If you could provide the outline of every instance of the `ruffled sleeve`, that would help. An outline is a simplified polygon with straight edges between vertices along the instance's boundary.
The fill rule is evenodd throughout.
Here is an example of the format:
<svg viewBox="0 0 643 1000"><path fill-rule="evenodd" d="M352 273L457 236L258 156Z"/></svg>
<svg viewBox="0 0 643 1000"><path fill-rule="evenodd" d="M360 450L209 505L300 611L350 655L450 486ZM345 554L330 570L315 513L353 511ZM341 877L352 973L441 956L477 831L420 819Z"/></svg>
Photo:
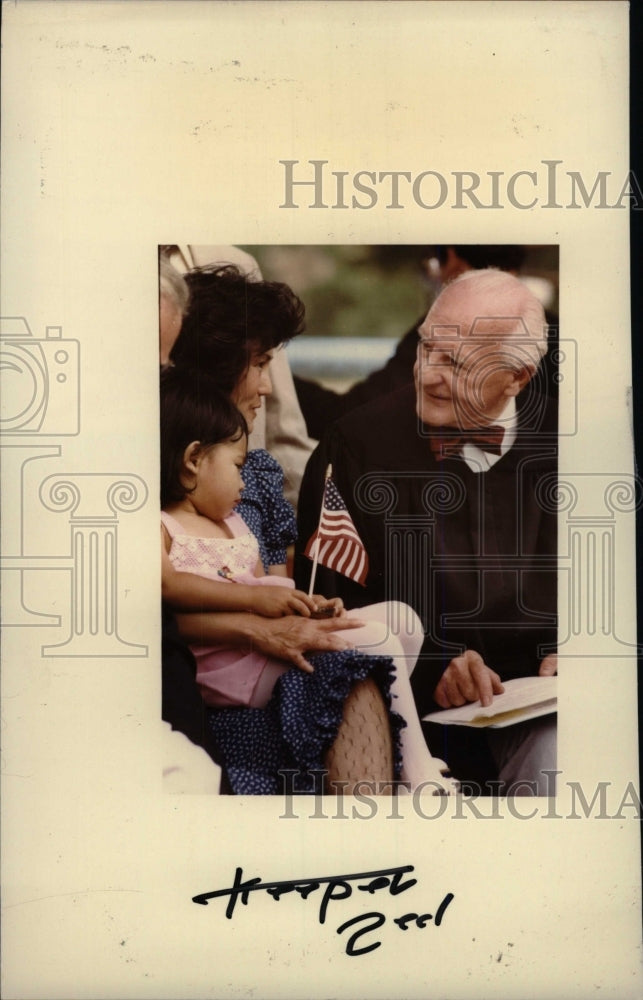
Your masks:
<svg viewBox="0 0 643 1000"><path fill-rule="evenodd" d="M249 452L242 470L244 485L242 500L237 508L237 512L257 538L262 562L266 571L269 566L286 563L287 548L296 540L296 521L293 508L283 495L284 478L282 469L274 458L264 449L256 449Z"/></svg>

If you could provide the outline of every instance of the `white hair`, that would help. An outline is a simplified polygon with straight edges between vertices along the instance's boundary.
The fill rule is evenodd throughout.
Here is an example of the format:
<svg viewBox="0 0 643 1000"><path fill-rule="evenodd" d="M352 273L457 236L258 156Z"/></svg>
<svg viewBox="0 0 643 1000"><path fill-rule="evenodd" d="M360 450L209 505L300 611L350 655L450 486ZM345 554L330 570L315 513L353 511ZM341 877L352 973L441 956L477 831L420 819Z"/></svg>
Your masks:
<svg viewBox="0 0 643 1000"><path fill-rule="evenodd" d="M182 316L186 314L189 297L189 288L184 278L163 254L159 259L159 289L160 295L165 296L173 302Z"/></svg>
<svg viewBox="0 0 643 1000"><path fill-rule="evenodd" d="M509 329L501 334L504 351L509 366L517 371L529 366L536 370L547 351L547 325L542 304L523 282L507 272L489 268L467 270L446 286L434 302L427 317L430 325L432 313L439 311L443 296L449 297L463 293L469 298L473 297L480 298L484 311L472 321L470 332L475 336L475 326L479 321L486 324L495 320L516 321ZM493 312L488 311L491 304Z"/></svg>

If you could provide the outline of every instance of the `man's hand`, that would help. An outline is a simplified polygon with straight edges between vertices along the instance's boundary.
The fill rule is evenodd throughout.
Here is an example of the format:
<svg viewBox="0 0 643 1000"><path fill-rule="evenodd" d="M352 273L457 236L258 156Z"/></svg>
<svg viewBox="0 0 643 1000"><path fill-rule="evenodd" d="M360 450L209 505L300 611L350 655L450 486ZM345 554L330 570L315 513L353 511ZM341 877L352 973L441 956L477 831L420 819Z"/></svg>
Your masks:
<svg viewBox="0 0 643 1000"><path fill-rule="evenodd" d="M557 674L557 653L553 653L547 655L541 662L538 673L539 676L553 676Z"/></svg>
<svg viewBox="0 0 643 1000"><path fill-rule="evenodd" d="M354 618L345 617L330 619L314 620L293 616L279 619L267 619L257 623L252 636L252 646L265 654L291 663L306 672L313 672L313 667L304 657L304 652L340 651L353 647L349 639L338 632L362 626L364 622Z"/></svg>
<svg viewBox="0 0 643 1000"><path fill-rule="evenodd" d="M482 706L487 707L492 703L494 695L504 692L504 687L498 674L487 666L480 655L472 650L466 650L462 655L451 660L434 691L433 698L441 708L457 707L480 700Z"/></svg>

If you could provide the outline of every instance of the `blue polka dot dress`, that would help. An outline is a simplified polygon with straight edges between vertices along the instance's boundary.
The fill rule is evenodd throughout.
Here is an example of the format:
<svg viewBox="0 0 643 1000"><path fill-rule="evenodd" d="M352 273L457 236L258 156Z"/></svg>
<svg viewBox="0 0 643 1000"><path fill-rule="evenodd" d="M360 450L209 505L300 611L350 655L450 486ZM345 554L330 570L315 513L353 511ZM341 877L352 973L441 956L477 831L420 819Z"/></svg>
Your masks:
<svg viewBox="0 0 643 1000"><path fill-rule="evenodd" d="M279 677L267 708L229 708L209 711L209 719L212 731L223 754L227 776L234 794L313 794L320 791L320 774L324 769L324 756L336 737L342 718L344 703L354 684L371 676L383 694L388 709L393 740L395 777L399 779L401 768L400 731L407 724L391 707L390 687L394 668L391 658L347 651L309 654L308 658L315 668L311 675L294 667Z"/></svg>
<svg viewBox="0 0 643 1000"><path fill-rule="evenodd" d="M307 658L315 668L311 675L293 667L278 679L268 705L264 708L229 708L207 709L208 724L221 751L232 793L245 795L282 794L287 790L295 794L312 794L320 791L320 773L324 768L324 755L334 741L341 723L344 703L354 684L370 676L376 682L388 707L393 740L395 777L399 778L401 768L400 731L407 724L391 707L390 685L395 672L392 659L351 650L310 654ZM242 470L244 485L243 499L236 509L257 539L264 568L286 563L287 547L296 540L296 522L293 509L283 496L283 473L277 462L265 450L252 450Z"/></svg>
<svg viewBox="0 0 643 1000"><path fill-rule="evenodd" d="M297 535L296 520L294 510L283 494L283 471L275 459L264 449L256 449L249 452L242 470L244 485L241 502L235 509L258 540L261 560L266 571L273 565L282 565L286 563L288 547L295 542Z"/></svg>

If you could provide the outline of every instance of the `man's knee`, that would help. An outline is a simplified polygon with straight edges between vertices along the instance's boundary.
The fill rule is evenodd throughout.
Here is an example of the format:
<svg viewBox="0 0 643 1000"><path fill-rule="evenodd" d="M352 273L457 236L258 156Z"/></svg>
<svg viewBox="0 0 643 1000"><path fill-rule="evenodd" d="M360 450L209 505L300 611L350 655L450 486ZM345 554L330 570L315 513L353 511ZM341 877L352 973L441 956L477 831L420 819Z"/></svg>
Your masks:
<svg viewBox="0 0 643 1000"><path fill-rule="evenodd" d="M503 786L503 794L550 796L555 793L555 784L553 776L556 769L557 747L557 734L556 715L550 715L521 725L522 732L510 734L513 738L500 755L499 766L499 777Z"/></svg>

